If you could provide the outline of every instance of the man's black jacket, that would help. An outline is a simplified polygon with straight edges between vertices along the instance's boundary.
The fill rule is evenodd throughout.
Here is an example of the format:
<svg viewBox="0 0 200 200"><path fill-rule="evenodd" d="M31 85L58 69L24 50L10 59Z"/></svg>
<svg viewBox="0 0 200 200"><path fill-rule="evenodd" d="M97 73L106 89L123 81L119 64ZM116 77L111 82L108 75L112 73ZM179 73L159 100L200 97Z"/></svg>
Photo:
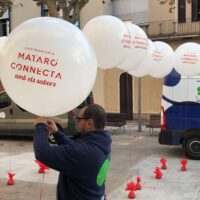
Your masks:
<svg viewBox="0 0 200 200"><path fill-rule="evenodd" d="M36 125L36 133L34 137L34 148L36 159L42 162L51 168L56 170L60 172L59 176L57 192L57 200L100 200L104 194L105 190L104 182L107 170L109 166L109 160L111 149L111 137L105 130L89 132L83 135L77 137L71 138L66 137L61 131L57 132L54 137L58 145L51 146L48 141L48 130L45 124L40 123Z"/></svg>

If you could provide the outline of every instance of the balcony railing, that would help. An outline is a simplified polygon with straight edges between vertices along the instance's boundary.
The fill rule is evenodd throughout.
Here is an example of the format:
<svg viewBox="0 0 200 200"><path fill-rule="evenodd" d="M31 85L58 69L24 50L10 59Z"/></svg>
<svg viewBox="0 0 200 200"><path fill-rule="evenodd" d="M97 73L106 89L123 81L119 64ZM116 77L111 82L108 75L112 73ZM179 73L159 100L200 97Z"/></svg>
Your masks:
<svg viewBox="0 0 200 200"><path fill-rule="evenodd" d="M140 24L138 25L141 26L143 28L150 38L155 39L159 39L157 38L164 39L169 39L187 37L195 37L199 36L200 38L200 21L194 22L191 21L191 19L187 19L186 22L182 23L178 23L177 21L171 20L164 21L152 22Z"/></svg>

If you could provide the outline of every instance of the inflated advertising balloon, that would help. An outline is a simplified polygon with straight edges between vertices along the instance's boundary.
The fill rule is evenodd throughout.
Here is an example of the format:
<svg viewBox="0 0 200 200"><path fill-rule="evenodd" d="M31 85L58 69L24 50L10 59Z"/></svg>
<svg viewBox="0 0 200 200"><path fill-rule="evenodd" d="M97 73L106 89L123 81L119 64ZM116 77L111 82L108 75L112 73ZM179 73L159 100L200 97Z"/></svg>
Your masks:
<svg viewBox="0 0 200 200"><path fill-rule="evenodd" d="M126 52L122 49L127 48L125 42L126 42L126 38L129 37L127 29L124 24L121 20L113 16L109 16L105 15L107 16L99 16L92 19L86 24L83 30L83 31L90 43L94 50L96 54L98 63L98 67L102 68L103 69L107 69L112 68L118 65L125 59L125 56Z"/></svg>
<svg viewBox="0 0 200 200"><path fill-rule="evenodd" d="M14 32L9 35L5 45L4 50L1 54L3 61L1 68L1 80L6 91L13 101L25 110L40 116L55 116L69 111L79 105L88 95L91 91L96 78L97 67L97 63L95 55L92 49L84 35L77 27L61 19L48 17L44 17L40 18L34 18L25 22L18 26Z"/></svg>
<svg viewBox="0 0 200 200"><path fill-rule="evenodd" d="M129 32L129 38L126 39L128 48L124 49L125 52L126 50L126 57L124 61L118 66L117 67L125 71L133 70L137 69L140 65L141 62L145 60L143 59L147 56L148 50L148 45L149 45L147 36L145 32L138 26L129 22L125 24Z"/></svg>
<svg viewBox="0 0 200 200"><path fill-rule="evenodd" d="M168 74L170 73L174 66L174 52L173 50L167 43L158 41L153 43L155 47L152 55L151 64L150 63L151 67L149 73L152 77L158 78L162 78Z"/></svg>
<svg viewBox="0 0 200 200"><path fill-rule="evenodd" d="M190 42L189 43L185 43L178 47L175 52L175 69L182 75L188 76L192 75L196 75L200 73L200 45L196 43Z"/></svg>
<svg viewBox="0 0 200 200"><path fill-rule="evenodd" d="M150 67L151 67L150 64L150 60L151 60L154 49L155 48L153 42L150 40L148 40L149 45L148 46L148 51L147 55L143 60L143 61L136 69L128 71L128 73L136 77L142 77L148 75L149 75Z"/></svg>
<svg viewBox="0 0 200 200"><path fill-rule="evenodd" d="M3 48L7 39L7 37L5 36L1 37L0 38L0 50L3 50Z"/></svg>

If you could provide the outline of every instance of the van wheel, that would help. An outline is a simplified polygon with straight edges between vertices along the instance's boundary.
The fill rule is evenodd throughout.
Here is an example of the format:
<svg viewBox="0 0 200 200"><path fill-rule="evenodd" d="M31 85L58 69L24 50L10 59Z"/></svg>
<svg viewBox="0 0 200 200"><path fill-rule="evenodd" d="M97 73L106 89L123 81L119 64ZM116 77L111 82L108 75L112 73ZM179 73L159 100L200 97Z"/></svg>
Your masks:
<svg viewBox="0 0 200 200"><path fill-rule="evenodd" d="M199 160L200 160L200 133L198 134L194 134L193 136L193 134L189 136L186 137L183 144L184 151L186 155L187 156L192 159Z"/></svg>

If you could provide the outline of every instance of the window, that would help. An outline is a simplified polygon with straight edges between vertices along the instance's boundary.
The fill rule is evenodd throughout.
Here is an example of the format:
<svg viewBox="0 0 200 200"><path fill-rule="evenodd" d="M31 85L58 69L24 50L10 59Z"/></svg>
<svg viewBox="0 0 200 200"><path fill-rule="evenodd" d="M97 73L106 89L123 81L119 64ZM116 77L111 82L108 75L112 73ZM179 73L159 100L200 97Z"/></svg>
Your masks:
<svg viewBox="0 0 200 200"><path fill-rule="evenodd" d="M41 16L48 16L48 9L47 5L43 4L41 4Z"/></svg>
<svg viewBox="0 0 200 200"><path fill-rule="evenodd" d="M192 21L200 21L200 1L198 0L192 0Z"/></svg>
<svg viewBox="0 0 200 200"><path fill-rule="evenodd" d="M187 22L186 21L186 0L178 0L178 22L181 23Z"/></svg>
<svg viewBox="0 0 200 200"><path fill-rule="evenodd" d="M6 11L2 17L0 17L0 37L3 36L7 36L9 33L10 25L9 21L10 22L9 16L9 12L11 11L7 10L7 13Z"/></svg>

